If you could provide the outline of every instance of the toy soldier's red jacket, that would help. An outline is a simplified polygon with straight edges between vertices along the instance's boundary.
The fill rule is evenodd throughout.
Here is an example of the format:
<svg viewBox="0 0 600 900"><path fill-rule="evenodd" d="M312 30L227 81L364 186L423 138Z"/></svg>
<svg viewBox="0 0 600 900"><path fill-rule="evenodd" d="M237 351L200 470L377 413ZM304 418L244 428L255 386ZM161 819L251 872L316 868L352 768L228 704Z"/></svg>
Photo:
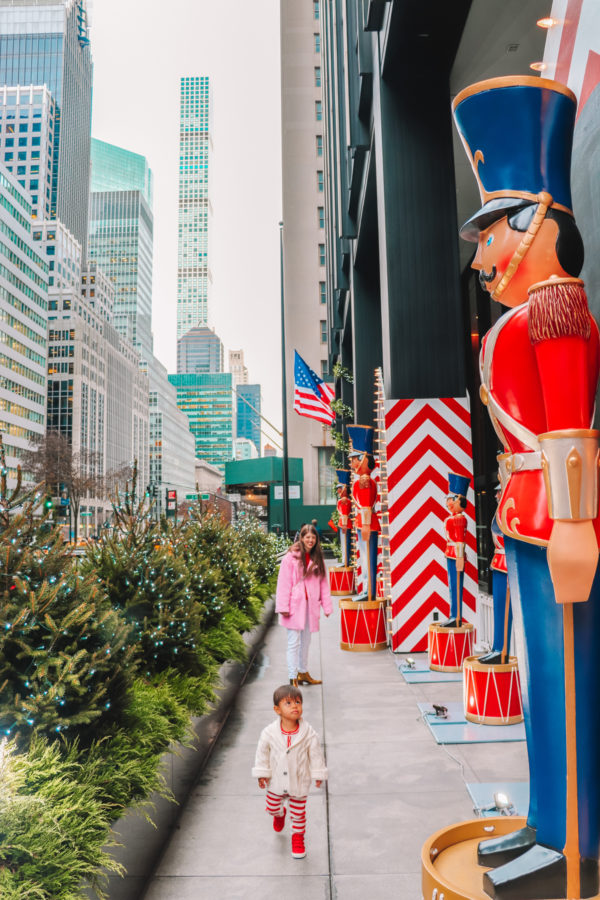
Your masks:
<svg viewBox="0 0 600 900"><path fill-rule="evenodd" d="M498 528L493 526L497 523L493 522L491 531L495 550L490 567L492 570L507 573L507 566L504 539L503 535Z"/></svg>
<svg viewBox="0 0 600 900"><path fill-rule="evenodd" d="M339 527L346 530L349 526L349 522L348 520L351 514L352 508L352 502L348 496L342 496L337 502L337 509L339 516Z"/></svg>
<svg viewBox="0 0 600 900"><path fill-rule="evenodd" d="M457 548L460 543L463 547L460 556L464 557L464 545L466 541L467 529L467 520L465 515L461 513L459 514L450 516L444 520L444 524L447 542L445 553L446 558L456 559L458 555Z"/></svg>
<svg viewBox="0 0 600 900"><path fill-rule="evenodd" d="M541 463L539 436L549 432L571 429L591 429L600 355L600 340L597 325L586 306L581 316L583 324L578 333L563 336L565 321L571 321L568 309L563 322L548 316L549 330L560 335L546 337L530 319L530 300L506 313L485 336L480 359L482 401L487 405L495 429L504 446L505 454L499 458L503 490L497 513L497 521L503 533L513 538L544 546L548 544L552 527ZM600 522L595 518L596 535L600 538Z"/></svg>
<svg viewBox="0 0 600 900"><path fill-rule="evenodd" d="M360 480L366 476L360 476L354 483L352 490L357 512L355 527L359 530L362 526L362 519L361 508L371 508L371 513L370 530L373 532L380 532L380 525L378 517L373 508L377 500L377 487L375 481L369 477L368 487L360 487Z"/></svg>

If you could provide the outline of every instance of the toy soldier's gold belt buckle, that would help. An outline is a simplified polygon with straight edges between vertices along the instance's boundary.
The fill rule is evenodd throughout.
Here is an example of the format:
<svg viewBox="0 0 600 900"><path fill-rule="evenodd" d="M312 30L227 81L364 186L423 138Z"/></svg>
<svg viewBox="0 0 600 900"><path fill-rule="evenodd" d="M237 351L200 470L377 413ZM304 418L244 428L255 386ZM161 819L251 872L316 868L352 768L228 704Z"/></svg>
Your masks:
<svg viewBox="0 0 600 900"><path fill-rule="evenodd" d="M541 451L527 451L516 453L508 456L501 462L509 474L514 474L526 471L530 471L541 470L542 466L541 459Z"/></svg>

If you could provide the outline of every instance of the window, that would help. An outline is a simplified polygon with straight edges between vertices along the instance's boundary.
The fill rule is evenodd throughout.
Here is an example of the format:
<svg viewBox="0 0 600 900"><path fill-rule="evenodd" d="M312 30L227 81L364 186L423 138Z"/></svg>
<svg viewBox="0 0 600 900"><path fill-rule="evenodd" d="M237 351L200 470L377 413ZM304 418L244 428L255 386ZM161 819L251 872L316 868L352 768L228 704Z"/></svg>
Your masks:
<svg viewBox="0 0 600 900"><path fill-rule="evenodd" d="M327 297L326 296L326 281L319 281L319 299L321 304L326 304Z"/></svg>
<svg viewBox="0 0 600 900"><path fill-rule="evenodd" d="M318 206L318 226L320 229L324 229L325 225L324 214L324 207L320 206L319 208Z"/></svg>
<svg viewBox="0 0 600 900"><path fill-rule="evenodd" d="M320 101L316 101L315 104L315 111L316 121L322 121L322 102Z"/></svg>
<svg viewBox="0 0 600 900"><path fill-rule="evenodd" d="M27 145L28 138L26 137L20 137L18 140L18 146L21 147L26 147Z"/></svg>
<svg viewBox="0 0 600 900"><path fill-rule="evenodd" d="M316 150L318 158L323 156L323 139L322 135L317 135L316 138Z"/></svg>
<svg viewBox="0 0 600 900"><path fill-rule="evenodd" d="M321 360L321 376L324 380L328 378L329 378L328 364L327 360Z"/></svg>
<svg viewBox="0 0 600 900"><path fill-rule="evenodd" d="M5 162L12 160L14 156L14 152L13 151L9 151L4 154L4 158Z"/></svg>
<svg viewBox="0 0 600 900"><path fill-rule="evenodd" d="M26 123L20 123L19 126L19 133L27 133L29 129L29 125Z"/></svg>
<svg viewBox="0 0 600 900"><path fill-rule="evenodd" d="M14 138L12 137L10 138L6 138L5 141L5 146L8 147L14 147Z"/></svg>
<svg viewBox="0 0 600 900"><path fill-rule="evenodd" d="M321 86L321 70L320 66L314 67L315 87L320 88Z"/></svg>
<svg viewBox="0 0 600 900"><path fill-rule="evenodd" d="M313 15L315 20L319 20L320 16L320 0L313 0Z"/></svg>
<svg viewBox="0 0 600 900"><path fill-rule="evenodd" d="M319 265L324 267L325 263L325 244L320 244L318 245L319 251Z"/></svg>
<svg viewBox="0 0 600 900"><path fill-rule="evenodd" d="M316 54L320 54L321 50L321 41L320 34L316 33L314 35L314 51Z"/></svg>
<svg viewBox="0 0 600 900"><path fill-rule="evenodd" d="M319 504L330 505L335 502L336 497L335 488L337 480L334 467L332 465L332 459L335 448L329 447L317 447L318 457L319 502Z"/></svg>
<svg viewBox="0 0 600 900"><path fill-rule="evenodd" d="M327 320L320 320L320 342L326 345L327 341Z"/></svg>

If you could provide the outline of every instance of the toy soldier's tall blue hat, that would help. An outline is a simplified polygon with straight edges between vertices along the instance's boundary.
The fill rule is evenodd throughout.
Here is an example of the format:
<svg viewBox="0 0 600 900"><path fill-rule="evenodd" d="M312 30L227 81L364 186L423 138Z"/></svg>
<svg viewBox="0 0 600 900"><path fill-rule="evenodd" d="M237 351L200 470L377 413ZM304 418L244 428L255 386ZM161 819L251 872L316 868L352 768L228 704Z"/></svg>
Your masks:
<svg viewBox="0 0 600 900"><path fill-rule="evenodd" d="M449 495L453 495L466 497L471 480L470 476L463 476L449 471L448 476Z"/></svg>
<svg viewBox="0 0 600 900"><path fill-rule="evenodd" d="M352 425L348 425L347 429L352 445L349 456L361 456L364 454L373 455L374 428L372 426Z"/></svg>
<svg viewBox="0 0 600 900"><path fill-rule="evenodd" d="M572 215L570 180L571 151L577 101L574 94L565 86L555 81L529 76L509 76L486 80L467 87L457 95L453 103L454 118L480 190L482 206L462 227L460 233L464 239L476 242L481 231L512 211L538 202L540 192L550 193L554 208Z"/></svg>
<svg viewBox="0 0 600 900"><path fill-rule="evenodd" d="M350 486L350 470L344 469L335 469L339 486L342 485Z"/></svg>

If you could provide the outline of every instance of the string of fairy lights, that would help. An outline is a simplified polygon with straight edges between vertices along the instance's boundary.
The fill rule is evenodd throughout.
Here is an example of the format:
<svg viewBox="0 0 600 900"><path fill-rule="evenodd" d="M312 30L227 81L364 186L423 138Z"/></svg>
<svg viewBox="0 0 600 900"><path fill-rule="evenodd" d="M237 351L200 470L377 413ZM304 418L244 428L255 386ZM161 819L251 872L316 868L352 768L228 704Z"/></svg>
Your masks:
<svg viewBox="0 0 600 900"><path fill-rule="evenodd" d="M389 643L391 642L392 624L391 585L390 533L389 528L388 479L388 469L385 418L385 400L382 368L378 367L375 371L375 448L379 463L380 476L379 485L379 493L381 510L380 521L381 533L380 537L382 550L381 559L382 564L381 577L383 589L383 596L386 606L386 631Z"/></svg>

